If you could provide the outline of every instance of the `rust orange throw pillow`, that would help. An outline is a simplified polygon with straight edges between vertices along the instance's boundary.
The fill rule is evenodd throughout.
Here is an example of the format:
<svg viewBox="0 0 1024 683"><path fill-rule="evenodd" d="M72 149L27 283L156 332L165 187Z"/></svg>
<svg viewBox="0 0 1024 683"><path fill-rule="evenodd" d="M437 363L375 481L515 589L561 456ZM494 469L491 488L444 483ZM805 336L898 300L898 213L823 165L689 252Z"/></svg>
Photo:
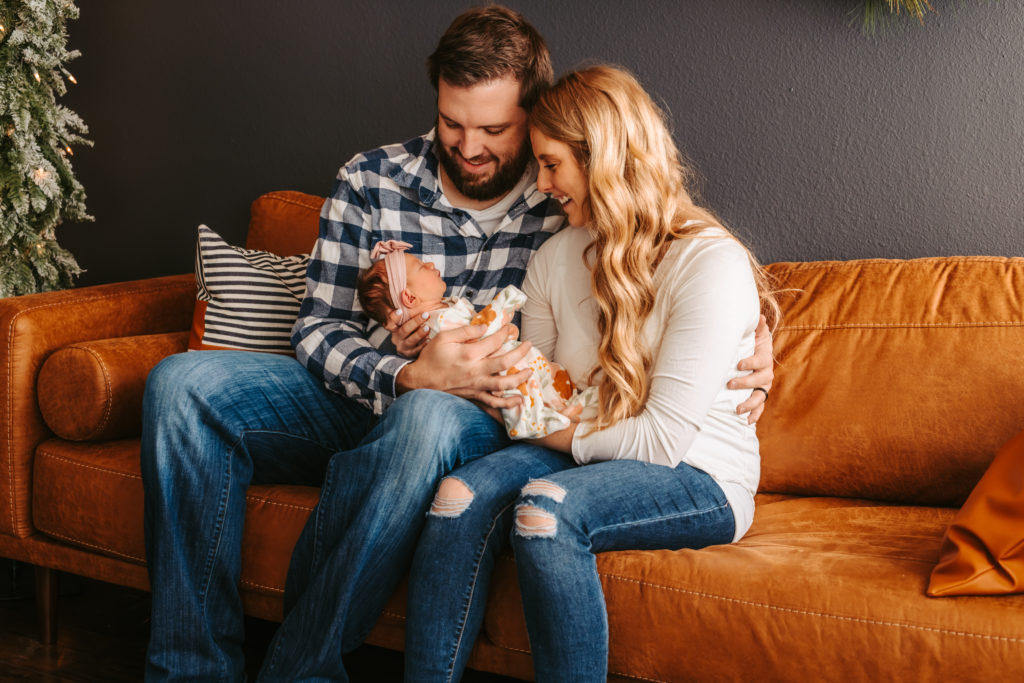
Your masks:
<svg viewBox="0 0 1024 683"><path fill-rule="evenodd" d="M992 595L1024 592L1024 431L1002 447L952 522L944 538L940 560L932 572L927 592L929 596L973 595Z"/></svg>

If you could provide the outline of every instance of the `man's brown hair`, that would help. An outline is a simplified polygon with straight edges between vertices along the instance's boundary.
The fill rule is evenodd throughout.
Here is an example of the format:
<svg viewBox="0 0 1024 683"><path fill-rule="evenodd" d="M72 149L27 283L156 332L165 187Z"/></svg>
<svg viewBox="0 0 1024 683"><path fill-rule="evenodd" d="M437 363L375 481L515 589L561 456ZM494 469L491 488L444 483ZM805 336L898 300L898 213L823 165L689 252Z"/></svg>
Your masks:
<svg viewBox="0 0 1024 683"><path fill-rule="evenodd" d="M454 86L467 87L508 76L514 77L520 84L520 106L529 111L542 93L553 82L553 70L549 51L539 32L519 13L498 4L480 8L473 8L456 17L441 38L435 51L428 58L427 64L432 85L436 90L441 79Z"/></svg>

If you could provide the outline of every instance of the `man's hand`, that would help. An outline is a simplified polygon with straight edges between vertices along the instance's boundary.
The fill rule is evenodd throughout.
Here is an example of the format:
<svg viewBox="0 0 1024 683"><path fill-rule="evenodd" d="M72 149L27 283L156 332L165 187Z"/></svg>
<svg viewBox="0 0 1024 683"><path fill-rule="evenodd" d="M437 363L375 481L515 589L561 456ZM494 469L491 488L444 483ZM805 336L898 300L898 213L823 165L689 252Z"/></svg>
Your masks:
<svg viewBox="0 0 1024 683"><path fill-rule="evenodd" d="M528 369L508 374L504 374L528 353L530 342L524 342L508 353L497 353L506 340L515 338L517 331L514 326L506 325L490 337L479 339L486 329L483 325L474 325L441 332L427 345L421 347L417 360L403 367L396 379L399 394L419 387L443 391L499 409L517 405L521 399L517 396L501 397L500 392L514 388L527 380L533 371Z"/></svg>
<svg viewBox="0 0 1024 683"><path fill-rule="evenodd" d="M427 313L412 317L403 324L399 325L400 316L397 310L391 313L384 327L391 332L391 340L400 355L409 358L416 358L420 353L428 341L428 330L426 322L429 317Z"/></svg>
<svg viewBox="0 0 1024 683"><path fill-rule="evenodd" d="M752 425L758 421L763 412L768 392L771 388L774 377L774 360L772 350L772 336L767 326L765 317L761 315L755 334L755 350L754 355L739 362L737 366L740 371L751 370L750 374L730 380L726 386L730 389L749 389L760 388L764 391L753 391L749 397L737 407L737 414L749 413L747 422Z"/></svg>

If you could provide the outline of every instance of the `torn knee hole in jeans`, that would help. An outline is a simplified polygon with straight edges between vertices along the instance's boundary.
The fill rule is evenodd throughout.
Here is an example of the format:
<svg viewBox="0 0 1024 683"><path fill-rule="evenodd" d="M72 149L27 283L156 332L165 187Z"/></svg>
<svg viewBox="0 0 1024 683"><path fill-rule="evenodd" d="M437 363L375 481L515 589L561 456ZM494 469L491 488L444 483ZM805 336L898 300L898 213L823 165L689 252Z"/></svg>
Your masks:
<svg viewBox="0 0 1024 683"><path fill-rule="evenodd" d="M525 538L536 537L555 537L557 530L557 520L553 514L536 506L526 504L516 507L515 528L517 535Z"/></svg>
<svg viewBox="0 0 1024 683"><path fill-rule="evenodd" d="M558 503L562 503L566 495L566 490L560 486L550 481L543 479L533 479L526 484L521 490L521 495L526 496L543 496L551 499Z"/></svg>
<svg viewBox="0 0 1024 683"><path fill-rule="evenodd" d="M468 508L474 497L472 490L461 480L455 477L448 477L442 480L429 511L430 515L440 517L456 517L460 515Z"/></svg>

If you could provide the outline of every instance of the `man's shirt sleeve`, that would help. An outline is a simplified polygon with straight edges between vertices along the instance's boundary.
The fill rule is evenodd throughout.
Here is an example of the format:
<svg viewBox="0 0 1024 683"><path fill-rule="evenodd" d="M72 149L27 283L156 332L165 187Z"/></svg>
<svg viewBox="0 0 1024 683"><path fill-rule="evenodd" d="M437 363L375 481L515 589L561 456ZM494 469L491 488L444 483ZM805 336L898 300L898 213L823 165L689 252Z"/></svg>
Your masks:
<svg viewBox="0 0 1024 683"><path fill-rule="evenodd" d="M357 302L356 285L360 270L370 266L369 252L373 233L373 211L359 175L342 169L331 195L325 202L321 212L319 237L313 250L307 272L307 291L291 336L297 359L330 389L353 399L381 415L397 395L395 380L400 369L410 361L400 356L383 353L367 339L367 317Z"/></svg>

